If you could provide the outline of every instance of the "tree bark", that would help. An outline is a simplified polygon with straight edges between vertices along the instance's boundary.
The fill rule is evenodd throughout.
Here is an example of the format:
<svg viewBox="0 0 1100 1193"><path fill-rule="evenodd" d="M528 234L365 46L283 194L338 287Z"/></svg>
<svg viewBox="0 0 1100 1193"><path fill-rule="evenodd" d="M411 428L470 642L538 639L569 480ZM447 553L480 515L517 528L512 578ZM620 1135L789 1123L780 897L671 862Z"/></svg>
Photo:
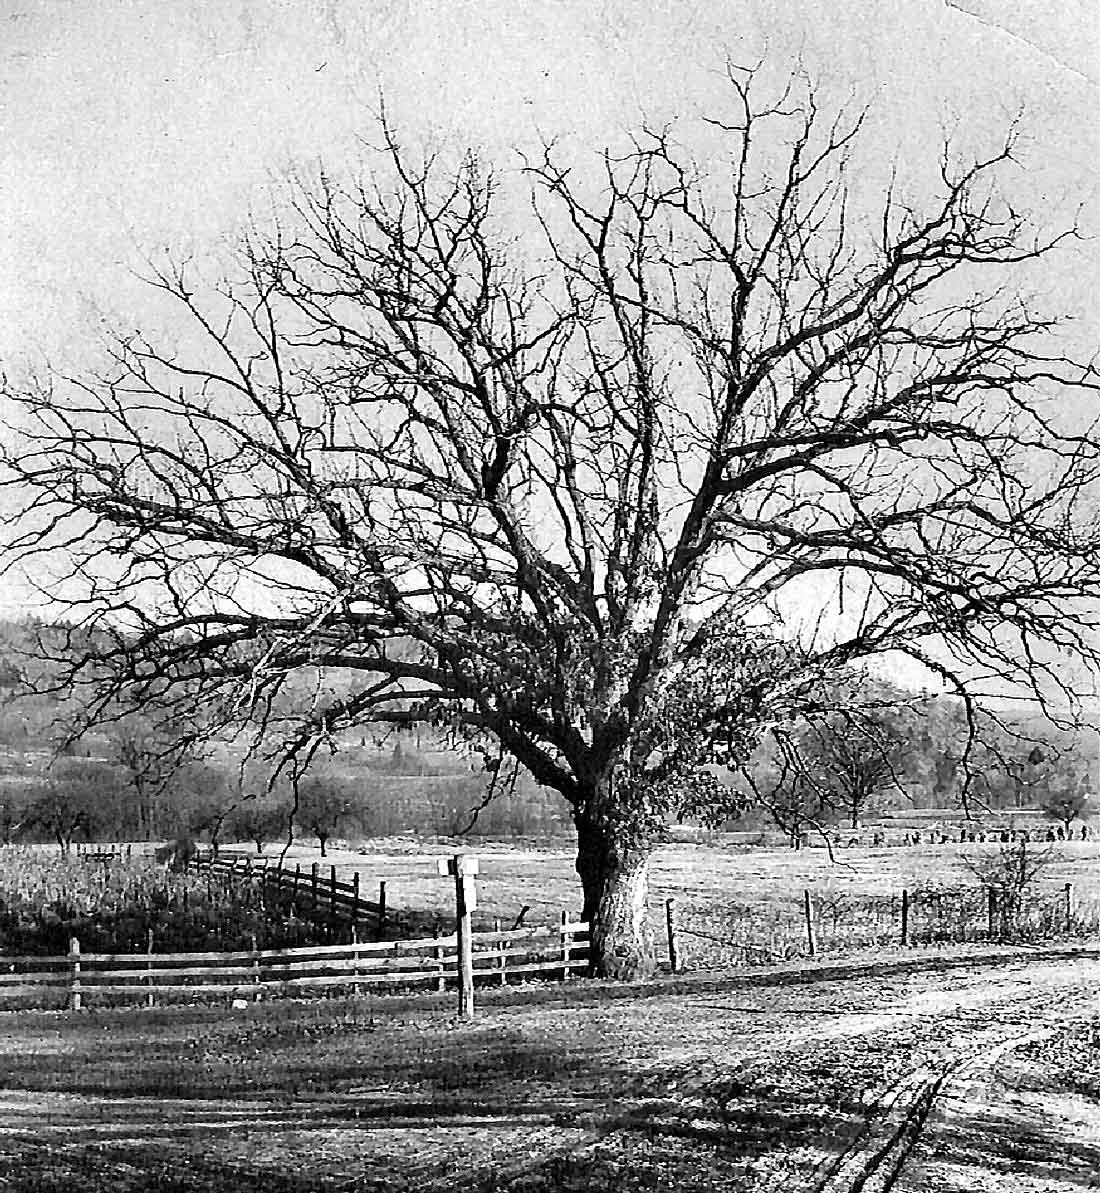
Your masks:
<svg viewBox="0 0 1100 1193"><path fill-rule="evenodd" d="M584 899L583 918L590 926L590 970L594 975L620 980L638 980L651 976L656 967L653 934L648 912L648 888L649 864L653 845L632 843L629 831L577 810L574 816L578 834L578 852L576 868L581 880Z"/></svg>

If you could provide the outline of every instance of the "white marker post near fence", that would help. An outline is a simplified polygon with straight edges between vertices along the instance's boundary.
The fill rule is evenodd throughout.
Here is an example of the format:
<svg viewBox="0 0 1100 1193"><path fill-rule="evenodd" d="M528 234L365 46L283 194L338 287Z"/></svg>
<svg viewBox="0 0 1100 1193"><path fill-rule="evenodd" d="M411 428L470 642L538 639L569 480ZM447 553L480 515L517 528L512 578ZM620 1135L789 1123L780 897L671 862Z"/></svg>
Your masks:
<svg viewBox="0 0 1100 1193"><path fill-rule="evenodd" d="M463 1018L470 1018L474 1015L472 937L471 914L476 908L476 878L479 868L478 857L458 854L449 859L439 859L438 864L440 876L454 875L456 891L456 914L459 991L459 1015Z"/></svg>

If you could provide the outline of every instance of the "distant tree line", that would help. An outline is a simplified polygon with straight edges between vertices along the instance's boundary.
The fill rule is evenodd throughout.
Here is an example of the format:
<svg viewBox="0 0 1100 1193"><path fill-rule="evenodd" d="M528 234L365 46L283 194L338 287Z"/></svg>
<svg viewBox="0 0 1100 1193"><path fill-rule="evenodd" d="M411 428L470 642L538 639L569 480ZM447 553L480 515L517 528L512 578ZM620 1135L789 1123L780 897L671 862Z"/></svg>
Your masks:
<svg viewBox="0 0 1100 1193"><path fill-rule="evenodd" d="M1037 722L1010 719L942 697L914 695L884 683L867 682L859 693L840 689L831 694L832 707L777 732L732 781L741 785L751 799L753 820L771 822L797 843L811 829L862 828L863 822L908 809L948 809L975 815L1033 809L1068 827L1076 819L1090 815L1096 761L1095 744Z"/></svg>
<svg viewBox="0 0 1100 1193"><path fill-rule="evenodd" d="M222 751L191 758L179 749L180 727L155 712L121 714L93 732L71 737L79 696L54 688L48 656L58 648L59 628L35 622L0 623L0 841L52 840L67 848L75 841L197 839L213 843L248 841L261 850L294 836L316 838L324 851L333 839L415 833L428 836L561 837L570 831L569 809L561 797L521 772L511 792L489 799L491 776L429 729L418 727L376 740L363 733L345 734L332 758L316 765L292 790L286 781L273 785L261 766L227 741ZM721 776L752 808L737 824L773 824L795 841L816 828L859 828L863 822L905 809L964 808L976 813L1036 808L1065 826L1090 814L1094 744L1054 730L1048 722L979 711L979 733L972 734L962 702L867 679L855 690L848 683L823 692L821 709L775 733L741 770Z"/></svg>

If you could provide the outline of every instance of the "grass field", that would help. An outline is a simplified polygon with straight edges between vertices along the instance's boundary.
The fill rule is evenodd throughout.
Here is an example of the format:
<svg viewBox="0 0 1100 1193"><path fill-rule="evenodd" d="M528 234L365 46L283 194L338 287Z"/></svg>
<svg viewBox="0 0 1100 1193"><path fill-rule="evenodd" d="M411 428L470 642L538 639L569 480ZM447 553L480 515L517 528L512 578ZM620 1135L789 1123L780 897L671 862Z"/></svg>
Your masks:
<svg viewBox="0 0 1100 1193"><path fill-rule="evenodd" d="M885 895L922 885L937 884L946 887L978 882L966 861L997 853L998 844L982 844L840 849L832 859L822 847L799 850L727 844L717 834L711 841L670 843L657 850L650 870L654 905L671 896L704 905L733 898L745 903L779 909L796 909L804 891ZM353 848L329 849L326 860L307 842L298 840L286 855L288 863L335 865L339 878L358 869L365 895L371 895L378 880L386 879L390 904L396 909L406 907L451 912L452 894L448 880L438 877L437 859L459 852L476 853L482 861L478 882L479 914L484 917L513 917L525 903L542 916L580 909L580 887L574 868L575 851L569 843L552 846L519 846L459 839L417 843L406 837L359 842ZM1037 848L1050 853L1041 881L1051 888L1072 881L1081 900L1100 899L1100 840L1055 843Z"/></svg>
<svg viewBox="0 0 1100 1193"><path fill-rule="evenodd" d="M944 939L972 939L950 933L961 899L974 930L984 921L985 895L972 867L996 855L1001 847L992 843L841 849L832 858L825 849L770 848L732 843L717 836L707 841L670 843L656 852L651 869L651 919L662 940L665 899L675 898L689 964L710 965L791 957L805 949L802 892L810 890L819 916L822 947L835 949L847 935L853 945L880 944L893 934L903 888L914 894L912 926L916 940L936 915L943 921ZM341 879L358 870L365 897L373 897L378 881L386 881L388 907L415 932L453 917L453 885L438 874L437 860L454 852L476 852L480 859L475 926L491 927L498 918L507 927L526 906L528 923L556 923L562 909L579 916L581 899L572 848L444 841L418 843L402 838L361 842L354 849L330 850L322 866L334 865ZM1063 903L1064 884L1071 883L1078 916L1087 930L1100 923L1100 840L1034 846L1046 861L1035 888L1038 900L1055 915ZM286 855L288 864L321 861L316 850L299 841ZM955 904L937 904L936 892L950 892Z"/></svg>
<svg viewBox="0 0 1100 1193"><path fill-rule="evenodd" d="M716 835L706 840L671 842L656 852L651 869L651 915L660 954L665 951L665 900L675 899L682 956L692 968L786 960L806 953L808 946L802 899L810 891L819 949L827 952L900 943L901 891L908 890L910 935L912 944L977 942L988 938L986 896L975 870L999 856L1002 846L993 843L844 848L836 851L746 845L743 839ZM65 951L70 930L78 930L87 951L142 951L149 926L155 929L157 951L244 947L255 933L263 948L282 943L276 907L261 908L256 889L240 880L209 890L209 877L172 875L147 857L101 867L61 857L47 847L0 850L0 894L7 919L0 918L0 951ZM421 841L399 836L346 844L323 859L309 841L297 841L282 857L284 866L319 867L323 879L334 869L344 882L358 872L363 898L374 899L384 881L389 915L387 935L427 937L437 928L449 931L453 915L453 883L439 874L438 862L454 852L476 852L480 858L475 928L510 927L523 911L526 924L556 923L563 911L578 919L581 901L571 845L520 845L452 839ZM1039 939L1100 931L1100 840L1029 846L1042 861L1041 873L1031 889L1021 938ZM1066 921L1065 884L1072 884L1073 919ZM226 853L251 853L251 847L239 842ZM181 893L189 888L192 904L181 906Z"/></svg>

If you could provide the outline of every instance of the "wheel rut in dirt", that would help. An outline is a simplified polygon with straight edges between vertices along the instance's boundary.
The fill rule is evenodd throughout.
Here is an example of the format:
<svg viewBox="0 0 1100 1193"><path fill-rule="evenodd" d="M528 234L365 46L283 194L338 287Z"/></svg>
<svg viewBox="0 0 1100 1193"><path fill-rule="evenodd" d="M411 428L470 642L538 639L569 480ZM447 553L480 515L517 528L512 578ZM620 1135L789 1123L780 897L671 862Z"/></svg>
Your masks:
<svg viewBox="0 0 1100 1193"><path fill-rule="evenodd" d="M955 1187L912 1182L928 1151L929 1124L947 1122L956 1093L998 1060L1078 1016L1096 1015L1100 959L1094 954L917 965L848 964L786 975L728 975L629 1000L616 991L601 1001L599 987L483 1007L483 1018L464 1026L443 1016L327 1024L307 1009L273 1020L257 1007L235 1020L197 1013L155 1025L154 1048L141 1037L140 1017L26 1020L22 1058L14 1029L0 1047L21 1083L0 1095L0 1154L47 1164L49 1149L77 1164L81 1156L169 1155L182 1173L191 1159L261 1175L295 1166L302 1155L330 1155L337 1187L373 1189L372 1181L391 1176L394 1189L574 1190L603 1188L594 1173L611 1188L847 1193L955 1193ZM175 1042L201 1027L208 1038L190 1053L186 1093L176 1089ZM450 1167L461 1161L470 1179L459 1185ZM124 1063L140 1048L137 1070ZM143 1068L144 1089L132 1085Z"/></svg>

